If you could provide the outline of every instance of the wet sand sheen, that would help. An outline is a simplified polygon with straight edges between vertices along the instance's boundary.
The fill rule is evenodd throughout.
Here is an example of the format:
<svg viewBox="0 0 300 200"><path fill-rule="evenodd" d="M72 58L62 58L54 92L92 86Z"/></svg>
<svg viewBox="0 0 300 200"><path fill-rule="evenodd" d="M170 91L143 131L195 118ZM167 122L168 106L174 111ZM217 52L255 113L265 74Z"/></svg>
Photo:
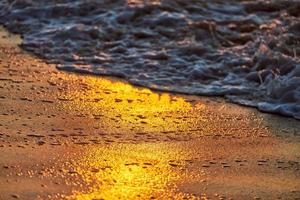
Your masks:
<svg viewBox="0 0 300 200"><path fill-rule="evenodd" d="M181 96L154 92L112 79L63 73L55 70L54 66L48 65L16 47L16 40L1 29L0 78L0 112L1 116L0 129L0 199L148 199L152 198L163 199L203 198L218 199L277 199L297 199L300 195L299 187L300 149L300 124L294 120L259 113L255 110L225 103L219 99L202 98L191 96Z"/></svg>

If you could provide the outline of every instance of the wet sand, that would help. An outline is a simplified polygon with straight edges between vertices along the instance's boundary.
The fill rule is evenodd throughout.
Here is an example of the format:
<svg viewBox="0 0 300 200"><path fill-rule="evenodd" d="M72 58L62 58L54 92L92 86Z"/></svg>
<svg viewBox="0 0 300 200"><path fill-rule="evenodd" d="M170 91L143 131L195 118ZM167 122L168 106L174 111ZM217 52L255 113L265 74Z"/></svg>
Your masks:
<svg viewBox="0 0 300 200"><path fill-rule="evenodd" d="M168 199L300 199L300 124L297 120L261 113L251 108L242 107L228 103L221 99L160 93L133 86L123 81L105 77L86 76L58 71L55 67L23 51L16 45L20 43L19 37L8 34L1 28L0 35L0 181L0 199Z"/></svg>

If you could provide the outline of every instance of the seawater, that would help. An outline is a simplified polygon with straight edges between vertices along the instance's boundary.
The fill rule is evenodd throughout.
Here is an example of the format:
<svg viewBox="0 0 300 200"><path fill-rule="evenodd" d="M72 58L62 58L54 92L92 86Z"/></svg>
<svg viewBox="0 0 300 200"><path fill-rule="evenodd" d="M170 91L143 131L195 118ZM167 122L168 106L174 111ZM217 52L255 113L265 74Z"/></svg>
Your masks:
<svg viewBox="0 0 300 200"><path fill-rule="evenodd" d="M49 62L57 64L57 68L62 70L100 75L109 75L121 77L134 84L160 90L187 94L223 96L233 102L245 105L257 107L260 111L275 113L300 119L300 0L290 0L263 1L255 0L154 0L150 1L142 0L8 0L1 0L0 5L0 23L7 27L12 32L20 33L23 38L22 47L45 59Z"/></svg>

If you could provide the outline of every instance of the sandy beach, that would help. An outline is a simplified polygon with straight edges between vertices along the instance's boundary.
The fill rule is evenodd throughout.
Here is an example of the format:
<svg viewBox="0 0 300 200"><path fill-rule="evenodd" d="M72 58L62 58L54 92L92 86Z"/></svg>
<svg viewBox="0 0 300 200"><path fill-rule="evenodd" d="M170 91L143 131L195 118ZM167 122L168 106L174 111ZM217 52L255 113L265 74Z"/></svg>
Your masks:
<svg viewBox="0 0 300 200"><path fill-rule="evenodd" d="M192 96L177 95L152 91L148 89L133 86L116 78L81 75L63 72L19 48L20 38L1 29L0 34L0 187L0 200L19 199L76 199L80 200L91 199L300 199L300 123L296 119L261 113L254 109L227 103L223 99Z"/></svg>

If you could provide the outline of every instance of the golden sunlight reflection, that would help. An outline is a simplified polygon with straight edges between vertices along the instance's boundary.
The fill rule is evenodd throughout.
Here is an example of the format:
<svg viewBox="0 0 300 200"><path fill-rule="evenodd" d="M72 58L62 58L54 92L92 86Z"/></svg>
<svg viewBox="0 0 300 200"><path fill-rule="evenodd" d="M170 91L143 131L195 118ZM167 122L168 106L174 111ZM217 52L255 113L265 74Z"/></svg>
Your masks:
<svg viewBox="0 0 300 200"><path fill-rule="evenodd" d="M97 77L87 77L74 81L72 87L68 91L61 95L63 109L67 109L71 112L75 112L79 115L90 116L89 124L93 127L101 127L94 132L96 138L101 136L100 140L109 141L103 145L91 145L84 149L73 163L72 167L81 178L85 187L74 191L70 199L86 200L95 199L149 199L153 197L163 199L181 199L189 195L176 191L174 186L179 178L184 174L186 151L181 149L180 145L170 147L163 141L183 141L190 140L193 134L201 134L206 128L206 120L202 119L201 112L206 109L204 104L193 105L184 98L164 93L155 93L150 90L132 86L128 83ZM197 118L191 115L197 109ZM118 140L114 137L117 132Z"/></svg>
<svg viewBox="0 0 300 200"><path fill-rule="evenodd" d="M157 144L119 145L115 145L87 148L86 151L78 161L74 165L76 171L82 178L85 185L91 185L86 191L74 191L70 199L84 200L97 199L149 199L153 198L174 199L180 199L187 196L168 186L174 186L176 180L180 178L180 174L184 167L184 162L180 162L184 157L184 151L180 151L180 148L174 148L170 149L162 143Z"/></svg>
<svg viewBox="0 0 300 200"><path fill-rule="evenodd" d="M115 123L118 128L122 128L122 130L130 130L151 132L152 131L158 131L187 130L192 123L194 128L196 123L202 123L206 121L199 116L196 118L189 118L191 109L205 110L205 104L198 105L194 107L182 97L178 97L165 93L156 93L149 90L132 86L127 83L102 78L86 77L80 85L76 85L68 94L62 94L61 98L72 101L62 105L65 109L69 109L71 112L75 110L86 115L91 115L91 118L98 119L99 126L101 126L105 129L106 125ZM111 131L112 127L111 126L107 128ZM187 120L181 120L185 117Z"/></svg>
<svg viewBox="0 0 300 200"><path fill-rule="evenodd" d="M148 112L154 112L175 111L179 110L184 111L188 110L192 108L191 104L187 102L181 97L173 97L166 93L161 94L155 93L148 89L144 89L135 87L130 85L130 84L118 81L112 81L108 79L96 78L90 77L83 80L85 81L78 90L65 96L65 98L76 99L84 103L85 103L87 107L89 103L99 105L95 107L112 107L111 104L115 104L113 106L117 111L125 110L131 113ZM79 89L84 88L84 91Z"/></svg>

